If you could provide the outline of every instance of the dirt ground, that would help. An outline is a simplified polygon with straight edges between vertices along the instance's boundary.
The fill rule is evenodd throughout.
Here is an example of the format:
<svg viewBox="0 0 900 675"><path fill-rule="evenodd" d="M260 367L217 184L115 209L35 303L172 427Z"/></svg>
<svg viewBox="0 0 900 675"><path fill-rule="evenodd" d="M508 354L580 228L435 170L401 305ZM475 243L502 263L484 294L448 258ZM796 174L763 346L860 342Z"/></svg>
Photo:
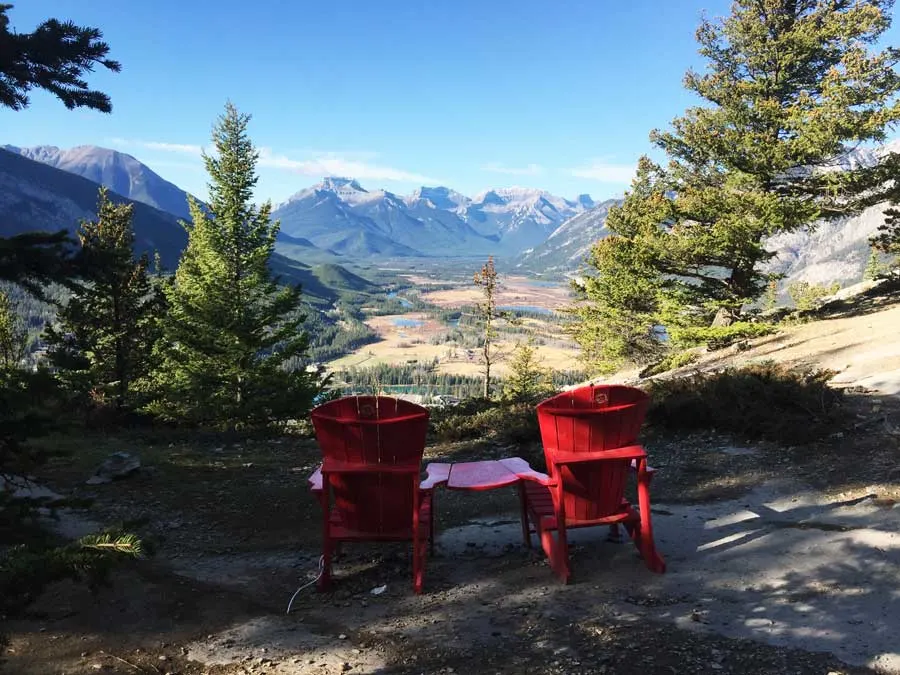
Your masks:
<svg viewBox="0 0 900 675"><path fill-rule="evenodd" d="M869 423L864 434L825 442L816 447L787 449L706 434L646 439L654 466L654 510L659 548L670 564L667 575L651 575L629 545L608 543L602 530L579 530L573 551L575 584L559 586L540 553L522 546L515 493L509 490L474 493L442 490L437 494L438 550L427 566L425 595L412 594L407 546L348 546L336 564L334 591L320 595L311 587L299 592L289 616L284 611L296 588L314 578L319 554L320 514L305 485L320 456L313 440L297 438L233 442L133 434L50 439L53 448L71 453L52 462L43 476L54 491L96 500L90 511L65 513L60 524L74 536L100 524L125 523L155 549L152 557L124 565L96 596L74 583L57 584L22 618L2 624L9 639L0 671L22 675L109 673L233 674L242 673L626 673L856 673L895 672L890 650L874 639L896 627L900 611L865 616L868 605L855 606L856 586L872 578L868 601L890 602L896 588L900 537L855 549L821 537L866 536L900 499L900 406L895 399L860 394L849 397L854 419ZM483 442L429 447L426 461L456 461L521 454L540 468L540 448ZM144 465L136 474L105 486L83 484L100 460L119 449L138 453ZM867 498L863 529L809 513L818 505L842 506ZM763 515L764 525L753 524L747 545L731 543L741 509ZM804 560L826 561L821 549L841 545L837 565L800 571ZM772 626L754 627L755 611L765 611ZM725 539L708 537L710 523L721 522ZM776 492L789 507L777 506Z"/></svg>

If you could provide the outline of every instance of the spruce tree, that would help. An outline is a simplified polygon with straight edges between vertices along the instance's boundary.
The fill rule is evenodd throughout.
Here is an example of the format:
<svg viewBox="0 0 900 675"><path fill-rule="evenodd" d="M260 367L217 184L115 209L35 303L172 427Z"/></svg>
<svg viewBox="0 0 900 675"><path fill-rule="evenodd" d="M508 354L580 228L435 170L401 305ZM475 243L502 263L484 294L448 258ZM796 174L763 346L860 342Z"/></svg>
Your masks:
<svg viewBox="0 0 900 675"><path fill-rule="evenodd" d="M881 276L884 270L884 266L881 261L881 256L879 253L878 249L873 246L870 249L870 255L867 261L863 276L863 280L874 280Z"/></svg>
<svg viewBox="0 0 900 675"><path fill-rule="evenodd" d="M112 109L110 98L105 93L91 89L83 77L97 65L118 73L121 64L108 58L109 46L103 41L101 30L55 19L45 20L31 33L17 32L10 27L8 12L14 6L10 4L0 4L0 106L22 111L29 103L28 92L36 87L57 96L67 108L85 107L107 113ZM0 237L0 279L24 285L36 295L42 295L42 285L52 282L62 282L73 273L68 260L72 242L65 231L50 233L38 231L8 238Z"/></svg>
<svg viewBox="0 0 900 675"><path fill-rule="evenodd" d="M879 253L887 258L881 266L876 277L896 278L900 273L900 207L900 183L895 179L893 183L894 194L891 199L891 207L885 211L885 221L879 228L875 235L870 240L873 258ZM891 171L895 175L900 174L900 168ZM900 155L894 155L892 161L900 160Z"/></svg>
<svg viewBox="0 0 900 675"><path fill-rule="evenodd" d="M241 113L229 103L213 130L214 154L203 156L210 177L208 206L190 200L191 223L186 224L189 240L175 275L175 283L166 292L169 308L158 353L161 363L152 378L156 398L148 408L164 418L233 430L306 415L315 389L315 377L300 369L289 372L284 363L304 354L307 345L299 286L280 286L268 267L280 225L270 219L272 204L252 205L258 155L246 131L251 117Z"/></svg>
<svg viewBox="0 0 900 675"><path fill-rule="evenodd" d="M547 393L552 387L551 383L552 375L550 370L542 366L537 353L533 336L529 336L528 340L518 343L513 351L509 364L509 375L504 382L503 395L506 399L515 402L531 402L540 396Z"/></svg>
<svg viewBox="0 0 900 675"><path fill-rule="evenodd" d="M96 220L82 221L78 232L81 248L77 256L81 279L70 282L71 296L59 308L56 324L45 329L51 361L71 390L83 395L91 391L97 403L111 403L117 408L130 407L135 401L134 383L148 373L151 352L158 334L159 323L164 307L160 286L151 279L147 254L135 259L133 251L134 235L132 224L133 203L116 204L112 201L106 188L100 188Z"/></svg>
<svg viewBox="0 0 900 675"><path fill-rule="evenodd" d="M0 370L7 371L19 368L27 352L28 340L27 332L24 328L22 320L8 293L0 288Z"/></svg>
<svg viewBox="0 0 900 675"><path fill-rule="evenodd" d="M648 158L641 158L630 193L621 208L611 210L606 225L616 233L595 243L584 262L601 274L585 274L573 283L577 303L567 311L574 320L566 327L581 348L581 358L591 373L607 374L632 361L640 362L657 356L664 349L657 337L657 327L661 320L660 290L666 282L656 267L659 224L668 220L671 205L658 181L659 170Z"/></svg>
<svg viewBox="0 0 900 675"><path fill-rule="evenodd" d="M744 309L764 292L768 276L763 264L773 256L764 246L770 236L811 226L818 219L848 215L884 196L883 171L877 166L835 171L846 152L861 143L884 141L886 128L900 119L900 78L894 69L897 50L872 51L871 47L890 25L889 0L734 0L730 15L722 20L703 20L696 35L707 64L706 73L687 72L684 85L704 103L689 109L666 131L652 131L651 140L668 155L668 164L659 167L643 157L644 175L619 208L611 209L607 224L612 234L629 241L652 272L648 278L655 288L655 308L642 324L655 320L665 325L728 325L739 320ZM589 262L600 278L615 270L616 258L597 255ZM612 298L611 307L628 317L629 305Z"/></svg>
<svg viewBox="0 0 900 675"><path fill-rule="evenodd" d="M33 88L43 89L59 98L67 108L86 107L103 112L111 112L111 101L105 93L91 89L82 76L98 65L114 72L120 71L122 65L108 58L109 47L102 39L102 32L96 28L79 26L70 21L62 22L56 19L49 19L41 23L32 33L22 33L11 30L7 13L14 5L0 3L0 104L18 110L29 106L28 92Z"/></svg>
<svg viewBox="0 0 900 675"><path fill-rule="evenodd" d="M498 311L496 302L497 286L497 274L492 255L488 260L473 277L473 282L482 292L485 301L475 304L475 319L481 330L480 344L482 369L484 374L482 394L485 399L490 398L491 388L492 367L500 355L496 348L495 341L497 334L497 321L503 317L504 313Z"/></svg>

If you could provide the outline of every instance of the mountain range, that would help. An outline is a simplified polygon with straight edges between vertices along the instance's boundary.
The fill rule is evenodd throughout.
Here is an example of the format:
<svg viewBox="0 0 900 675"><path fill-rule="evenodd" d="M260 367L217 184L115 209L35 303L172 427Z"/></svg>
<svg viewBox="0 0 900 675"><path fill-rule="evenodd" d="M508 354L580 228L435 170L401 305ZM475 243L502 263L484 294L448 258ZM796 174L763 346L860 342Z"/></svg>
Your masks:
<svg viewBox="0 0 900 675"><path fill-rule="evenodd" d="M281 221L280 250L289 255L313 256L317 261L331 262L342 257L378 257L484 255L512 256L538 245L567 220L595 206L588 194L571 201L538 189L514 188L488 190L471 198L445 187L423 187L404 197L385 190L367 191L355 180L329 176L317 185L301 190L274 208L273 217ZM96 146L80 146L66 150L51 145L26 148L6 145L8 151L104 185L122 196L157 208L181 218L188 218L187 193L151 170L131 155Z"/></svg>
<svg viewBox="0 0 900 675"><path fill-rule="evenodd" d="M318 184L300 191L275 208L273 216L281 221L282 232L292 237L303 237L316 246L345 255L363 256L372 255L390 256L515 255L527 248L536 246L565 221L593 206L590 196L583 195L576 201L570 201L537 189L513 188L490 190L470 198L445 187L422 187L406 197L383 190L367 191L356 180L329 176Z"/></svg>
<svg viewBox="0 0 900 675"><path fill-rule="evenodd" d="M135 201L149 205L183 219L189 218L187 193L172 183L164 179L132 156L110 149L94 146L79 146L65 150L54 146L39 146L28 148L5 145L3 149L67 172L76 174L91 181L105 186L114 192Z"/></svg>
<svg viewBox="0 0 900 675"><path fill-rule="evenodd" d="M369 191L350 178L328 177L316 185L301 190L274 208L273 217L282 221L277 251L286 257L279 264L296 274L311 264L333 264L350 260L407 257L498 256L507 269L560 276L579 272L592 243L607 235L606 218L616 199L595 203L587 194L570 201L541 190L526 188L492 189L470 198L447 187L422 187L405 196L382 190ZM187 194L130 155L92 145L63 150L49 145L29 148L6 146L0 154L0 213L3 233L19 232L45 222L48 229L68 227L93 213L98 182L136 203L135 220L139 249L159 248L170 259L178 256L185 234L175 220L187 217ZM800 279L816 283L853 282L861 278L868 254L868 238L883 221L883 204L850 218L817 224L814 228L771 238L767 246L776 254L769 269L786 274L786 284ZM883 153L900 150L896 143L876 149L858 149L841 159L835 170L875 162ZM47 197L54 191L61 194L58 203Z"/></svg>
<svg viewBox="0 0 900 675"><path fill-rule="evenodd" d="M0 235L8 236L34 230L53 232L63 230L74 232L81 220L95 217L98 198L98 184L75 173L58 169L39 161L34 161L19 153L0 149ZM165 267L174 268L187 240L186 233L175 215L140 201L134 201L133 223L135 234L135 248L140 252L159 253ZM112 194L111 198L118 202L131 201L119 194Z"/></svg>

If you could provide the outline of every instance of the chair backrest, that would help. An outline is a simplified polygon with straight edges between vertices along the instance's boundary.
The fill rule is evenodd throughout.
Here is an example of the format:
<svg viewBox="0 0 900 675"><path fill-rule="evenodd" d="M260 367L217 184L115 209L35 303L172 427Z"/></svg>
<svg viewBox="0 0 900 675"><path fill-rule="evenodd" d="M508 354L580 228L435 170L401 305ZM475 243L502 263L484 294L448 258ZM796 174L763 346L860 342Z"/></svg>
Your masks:
<svg viewBox="0 0 900 675"><path fill-rule="evenodd" d="M324 403L313 410L311 416L317 439L324 457L358 465L359 473L330 474L329 483L334 495L334 503L347 527L363 532L386 533L410 527L412 515L413 491L418 488L419 475L401 475L385 473L383 468L402 464L419 465L424 451L429 414L427 409L407 401L385 396L351 396Z"/></svg>
<svg viewBox="0 0 900 675"><path fill-rule="evenodd" d="M551 477L562 480L567 520L590 520L610 515L618 511L622 502L629 471L630 460L605 461L571 466L556 476L552 459L554 454L605 451L636 444L649 403L649 396L639 389L621 385L589 385L561 393L538 404L537 411L545 457Z"/></svg>

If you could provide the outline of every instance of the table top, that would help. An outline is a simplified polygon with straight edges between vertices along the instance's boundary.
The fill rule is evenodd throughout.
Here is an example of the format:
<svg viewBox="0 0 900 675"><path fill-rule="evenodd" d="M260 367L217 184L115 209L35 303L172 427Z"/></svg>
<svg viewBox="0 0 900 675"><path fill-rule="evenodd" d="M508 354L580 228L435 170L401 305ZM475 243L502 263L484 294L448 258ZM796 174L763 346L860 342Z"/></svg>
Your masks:
<svg viewBox="0 0 900 675"><path fill-rule="evenodd" d="M430 474L433 466L440 471L447 470L448 475L446 485L449 489L474 490L485 490L497 488L517 483L521 480L530 480L541 483L545 483L550 479L547 475L533 470L524 459L516 457L493 460L447 464L430 464L426 469Z"/></svg>

